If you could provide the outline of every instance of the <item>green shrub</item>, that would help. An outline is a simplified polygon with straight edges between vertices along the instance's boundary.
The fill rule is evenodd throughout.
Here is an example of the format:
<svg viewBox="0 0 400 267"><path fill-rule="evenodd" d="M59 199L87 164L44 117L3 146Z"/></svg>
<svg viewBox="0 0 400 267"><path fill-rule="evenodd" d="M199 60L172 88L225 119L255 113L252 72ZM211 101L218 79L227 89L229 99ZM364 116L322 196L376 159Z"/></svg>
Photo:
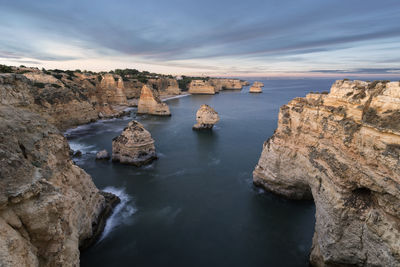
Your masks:
<svg viewBox="0 0 400 267"><path fill-rule="evenodd" d="M13 69L9 66L3 65L0 64L0 73L13 73Z"/></svg>
<svg viewBox="0 0 400 267"><path fill-rule="evenodd" d="M44 88L45 86L45 84L44 83L36 82L35 81L34 86L40 88Z"/></svg>

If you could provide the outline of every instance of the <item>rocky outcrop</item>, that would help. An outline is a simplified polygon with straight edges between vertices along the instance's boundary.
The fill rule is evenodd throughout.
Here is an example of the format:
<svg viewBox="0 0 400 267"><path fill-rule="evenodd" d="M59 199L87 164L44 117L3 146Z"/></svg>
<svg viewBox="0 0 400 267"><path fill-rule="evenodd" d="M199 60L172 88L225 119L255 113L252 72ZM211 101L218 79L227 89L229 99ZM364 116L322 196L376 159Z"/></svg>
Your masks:
<svg viewBox="0 0 400 267"><path fill-rule="evenodd" d="M400 82L384 82L336 81L328 94L309 94L304 98L297 98L280 108L278 128L272 137L265 142L260 159L254 171L254 183L280 195L297 199L313 197L316 207L316 222L310 261L314 266L400 266L400 167Z"/></svg>
<svg viewBox="0 0 400 267"><path fill-rule="evenodd" d="M243 88L243 84L241 80L235 79L210 79L209 82L215 88L216 92L218 92L222 90L240 90Z"/></svg>
<svg viewBox="0 0 400 267"><path fill-rule="evenodd" d="M69 155L69 147L67 141L55 127L47 123L45 119L37 114L23 108L18 108L8 105L0 104L0 255L0 266L79 266L79 247L89 240L96 239L96 234L101 233L103 225L99 224L107 214L104 211L108 205L104 197L94 185L90 176L73 163ZM8 91L5 96L2 89L2 101L10 92L15 93L13 100L20 99L20 104L31 101L30 96L25 97L24 90L20 91L18 77L13 91Z"/></svg>
<svg viewBox="0 0 400 267"><path fill-rule="evenodd" d="M103 74L101 80L99 87L102 92L103 90L103 93L106 98L106 102L112 105L122 105L127 106L127 98L125 94L124 82L121 77L121 76L113 74Z"/></svg>
<svg viewBox="0 0 400 267"><path fill-rule="evenodd" d="M147 85L154 89L155 90L157 90L160 95L179 95L181 92L177 80L170 78L160 78L156 79L149 79L147 83Z"/></svg>
<svg viewBox="0 0 400 267"><path fill-rule="evenodd" d="M136 121L131 121L128 125L123 131L120 136L114 138L112 142L112 161L137 166L141 166L149 163L157 158L153 139L150 134L143 126L143 125Z"/></svg>
<svg viewBox="0 0 400 267"><path fill-rule="evenodd" d="M190 83L188 88L189 88L188 92L191 94L215 94L216 92L215 87L211 85L208 81L198 80L192 80Z"/></svg>
<svg viewBox="0 0 400 267"><path fill-rule="evenodd" d="M193 127L194 130L199 130L212 129L215 124L219 121L219 116L217 112L212 108L209 106L205 104L203 104L199 109L196 114L196 118L197 122Z"/></svg>
<svg viewBox="0 0 400 267"><path fill-rule="evenodd" d="M125 81L124 80L125 92L127 99L139 98L141 93L141 90L144 84L138 80L136 79L127 79L129 80Z"/></svg>
<svg viewBox="0 0 400 267"><path fill-rule="evenodd" d="M98 152L97 152L96 156L96 160L109 160L110 158L110 156L108 152L106 151L108 150L102 150Z"/></svg>
<svg viewBox="0 0 400 267"><path fill-rule="evenodd" d="M250 87L249 92L252 93L262 93L262 88L264 85L263 83L259 82L254 82L252 86Z"/></svg>
<svg viewBox="0 0 400 267"><path fill-rule="evenodd" d="M161 116L170 116L171 114L168 105L160 100L157 91L148 87L147 85L144 85L142 89L140 98L138 104L138 114L147 114Z"/></svg>

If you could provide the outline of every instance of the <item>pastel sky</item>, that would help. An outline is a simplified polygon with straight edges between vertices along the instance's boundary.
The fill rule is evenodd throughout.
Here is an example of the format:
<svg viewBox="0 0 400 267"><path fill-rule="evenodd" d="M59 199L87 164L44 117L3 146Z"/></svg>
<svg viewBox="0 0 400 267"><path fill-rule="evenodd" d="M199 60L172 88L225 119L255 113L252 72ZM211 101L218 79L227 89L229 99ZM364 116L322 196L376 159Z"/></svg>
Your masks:
<svg viewBox="0 0 400 267"><path fill-rule="evenodd" d="M184 0L146 0L142 1L122 0L107 1L101 0L0 0L0 64L19 65L66 69L109 70L117 68L133 68L171 74L235 76L323 76L352 74L367 75L374 74L400 76L400 0L240 0L204 0L200 1Z"/></svg>

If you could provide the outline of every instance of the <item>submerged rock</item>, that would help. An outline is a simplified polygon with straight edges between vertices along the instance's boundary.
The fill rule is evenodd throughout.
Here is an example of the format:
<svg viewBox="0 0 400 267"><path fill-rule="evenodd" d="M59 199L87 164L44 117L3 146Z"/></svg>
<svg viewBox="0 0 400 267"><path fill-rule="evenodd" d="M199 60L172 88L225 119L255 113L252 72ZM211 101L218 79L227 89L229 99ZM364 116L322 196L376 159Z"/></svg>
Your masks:
<svg viewBox="0 0 400 267"><path fill-rule="evenodd" d="M73 153L73 157L74 157L78 158L82 156L82 152L79 150L78 150Z"/></svg>
<svg viewBox="0 0 400 267"><path fill-rule="evenodd" d="M109 160L110 158L110 156L108 152L106 151L108 150L104 150L97 152L96 156L96 160Z"/></svg>
<svg viewBox="0 0 400 267"><path fill-rule="evenodd" d="M162 102L158 96L158 92L146 85L143 85L140 97L138 104L138 114L148 114L162 116L170 116L171 114L169 108L167 104Z"/></svg>
<svg viewBox="0 0 400 267"><path fill-rule="evenodd" d="M131 121L121 134L121 135L113 139L112 144L112 161L137 166L141 166L149 163L157 158L153 139L150 134L143 126L143 125L136 121Z"/></svg>
<svg viewBox="0 0 400 267"><path fill-rule="evenodd" d="M263 83L259 82L254 82L252 86L250 87L249 92L252 93L262 93L262 88L264 85Z"/></svg>
<svg viewBox="0 0 400 267"><path fill-rule="evenodd" d="M219 120L219 116L217 112L212 108L209 106L205 104L203 104L199 109L196 114L196 118L197 122L193 127L194 130L212 129L212 128Z"/></svg>
<svg viewBox="0 0 400 267"><path fill-rule="evenodd" d="M316 222L310 261L314 266L400 266L400 223L400 170L399 166L400 152L400 82L378 81L374 82L352 81L336 81L328 94L309 94L304 98L296 98L280 108L278 128L273 136L264 143L262 154L253 173L254 183L272 192L294 199L313 198L316 206Z"/></svg>

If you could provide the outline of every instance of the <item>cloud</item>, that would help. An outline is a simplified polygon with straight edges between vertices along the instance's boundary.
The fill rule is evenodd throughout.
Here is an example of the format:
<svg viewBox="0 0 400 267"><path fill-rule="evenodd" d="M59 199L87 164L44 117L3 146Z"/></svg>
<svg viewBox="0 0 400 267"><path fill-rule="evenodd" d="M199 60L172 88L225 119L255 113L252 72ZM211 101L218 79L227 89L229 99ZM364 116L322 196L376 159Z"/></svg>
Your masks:
<svg viewBox="0 0 400 267"><path fill-rule="evenodd" d="M370 0L337 1L333 2L314 0L285 1L269 0L230 1L226 0L216 1L207 0L202 2L177 0L165 1L135 1L121 0L116 3L104 0L92 1L52 1L48 0L38 1L23 0L17 1L0 0L0 59L16 59L23 58L28 61L47 62L75 61L102 58L120 60L122 68L126 62L120 58L125 57L132 61L194 69L198 65L200 69L206 68L211 71L230 70L239 66L245 72L253 70L259 71L266 70L266 65L278 65L282 68L294 71L299 68L308 69L323 69L330 64L332 69L339 68L343 59L349 68L358 68L356 62L363 58L365 63L367 54L372 64L378 61L388 67L398 67L398 63L381 51L371 49L366 53L366 47L377 41L382 45L400 40L399 18L400 4L397 0L387 0L384 4ZM393 46L385 50L392 55L400 52L400 47ZM342 51L355 48L360 51L345 55ZM319 55L318 59L313 57Z"/></svg>

